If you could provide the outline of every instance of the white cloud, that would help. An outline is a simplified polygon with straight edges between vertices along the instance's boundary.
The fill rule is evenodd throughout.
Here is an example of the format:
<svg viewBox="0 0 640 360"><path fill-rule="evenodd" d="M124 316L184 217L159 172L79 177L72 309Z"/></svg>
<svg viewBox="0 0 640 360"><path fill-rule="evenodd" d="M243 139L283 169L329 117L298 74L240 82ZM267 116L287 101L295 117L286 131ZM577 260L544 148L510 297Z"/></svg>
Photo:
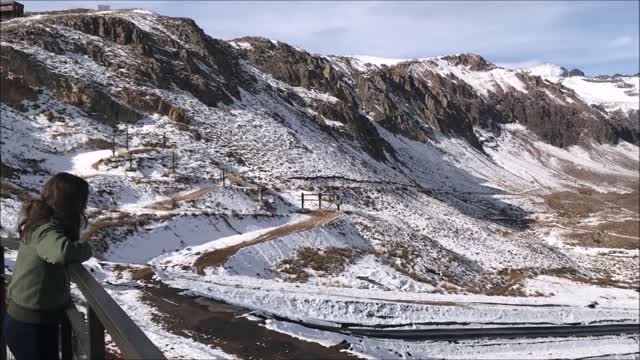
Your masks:
<svg viewBox="0 0 640 360"><path fill-rule="evenodd" d="M511 69L516 69L527 68L543 64L543 62L539 60L535 59L525 61L517 62L500 62L496 63L496 65L504 68Z"/></svg>
<svg viewBox="0 0 640 360"><path fill-rule="evenodd" d="M632 43L633 39L631 36L625 35L626 36L621 36L613 40L610 45L612 47L621 47L629 45Z"/></svg>

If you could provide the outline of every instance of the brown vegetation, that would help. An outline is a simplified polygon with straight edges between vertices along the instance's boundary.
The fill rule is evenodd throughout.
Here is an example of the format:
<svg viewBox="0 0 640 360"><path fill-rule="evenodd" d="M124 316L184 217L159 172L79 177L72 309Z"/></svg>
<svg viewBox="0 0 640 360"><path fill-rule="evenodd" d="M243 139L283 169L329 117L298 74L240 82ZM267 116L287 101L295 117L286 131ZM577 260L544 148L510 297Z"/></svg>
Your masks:
<svg viewBox="0 0 640 360"><path fill-rule="evenodd" d="M546 195L545 200L546 204L558 213L557 221L560 226L568 230L567 237L581 246L633 249L640 248L640 192L622 193L601 193L586 189L581 189L576 192L567 191ZM599 223L593 225L581 223L584 218L596 216Z"/></svg>
<svg viewBox="0 0 640 360"><path fill-rule="evenodd" d="M159 210L170 210L175 209L178 201L183 201L195 199L199 197L212 191L215 188L209 187L203 188L184 195L178 196L171 196L171 198L167 200L158 201L145 207L147 208Z"/></svg>
<svg viewBox="0 0 640 360"><path fill-rule="evenodd" d="M640 222L637 220L625 220L623 221L612 221L595 226L587 227L571 232L567 235L570 239L583 246L592 247L602 247L628 249L636 249L640 248Z"/></svg>
<svg viewBox="0 0 640 360"><path fill-rule="evenodd" d="M11 195L24 202L34 199L34 198L29 192L10 183L2 182L0 185L0 193L1 197L8 197Z"/></svg>
<svg viewBox="0 0 640 360"><path fill-rule="evenodd" d="M150 283L154 281L155 272L152 268L148 266L140 267L133 267L126 265L120 264L116 264L113 268L113 272L116 273L118 278L121 278L122 273L126 272L130 274L132 280L146 283Z"/></svg>
<svg viewBox="0 0 640 360"><path fill-rule="evenodd" d="M154 214L146 214L136 215L125 212L119 212L117 215L99 220L89 226L89 227L81 236L81 240L89 240L95 237L96 234L108 228L134 226L142 226L152 221L159 221L168 219L174 217L176 214L164 214L160 215ZM100 248L104 249L108 248L107 244L102 240L95 244L93 249L99 252Z"/></svg>
<svg viewBox="0 0 640 360"><path fill-rule="evenodd" d="M98 138L91 138L86 141L85 145L90 148L101 150L111 149L112 148L112 144L111 142L104 139Z"/></svg>
<svg viewBox="0 0 640 360"><path fill-rule="evenodd" d="M144 266L146 267L131 269L130 271L132 279L132 280L137 281L148 282L152 282L155 275L156 275L153 269L147 266Z"/></svg>
<svg viewBox="0 0 640 360"><path fill-rule="evenodd" d="M566 191L550 194L545 197L546 204L553 209L559 212L560 216L572 218L580 216L586 216L593 213L607 209L623 209L631 211L637 214L640 212L640 192L637 191L629 193L600 193L585 189L581 189L577 192Z"/></svg>
<svg viewBox="0 0 640 360"><path fill-rule="evenodd" d="M571 268L539 269L531 268L525 268L521 269L507 269L500 271L494 275L486 275L491 278L488 287L477 286L475 287L466 287L465 291L472 293L496 296L545 296L541 293L530 294L525 291L524 283L527 279L531 279L541 275L551 276L568 279L572 281L604 287L611 287L629 289L637 289L639 284L626 281L617 281L608 276L588 277L581 274L575 269Z"/></svg>
<svg viewBox="0 0 640 360"><path fill-rule="evenodd" d="M306 282L310 276L306 269L311 269L317 272L322 272L326 274L336 274L342 272L347 265L355 263L357 259L364 255L367 251L363 249L355 248L337 248L335 247L322 250L307 247L299 250L296 257L283 260L278 267L280 272L287 274L291 276L290 280L301 282Z"/></svg>

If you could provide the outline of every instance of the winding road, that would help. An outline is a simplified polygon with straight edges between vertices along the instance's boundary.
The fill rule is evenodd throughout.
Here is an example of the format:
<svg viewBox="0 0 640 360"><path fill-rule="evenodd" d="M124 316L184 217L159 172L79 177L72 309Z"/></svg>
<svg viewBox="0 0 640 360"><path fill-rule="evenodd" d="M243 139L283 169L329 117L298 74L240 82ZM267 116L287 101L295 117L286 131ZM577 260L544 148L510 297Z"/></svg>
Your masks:
<svg viewBox="0 0 640 360"><path fill-rule="evenodd" d="M503 339L553 337L583 337L630 334L640 334L640 324L614 324L592 325L552 325L485 327L447 327L423 329L398 329L392 330L361 327L337 327L301 322L270 315L261 314L257 317L265 319L270 319L288 322L319 330L339 333L353 336L374 338L397 339L409 341L450 341L469 340L482 338Z"/></svg>

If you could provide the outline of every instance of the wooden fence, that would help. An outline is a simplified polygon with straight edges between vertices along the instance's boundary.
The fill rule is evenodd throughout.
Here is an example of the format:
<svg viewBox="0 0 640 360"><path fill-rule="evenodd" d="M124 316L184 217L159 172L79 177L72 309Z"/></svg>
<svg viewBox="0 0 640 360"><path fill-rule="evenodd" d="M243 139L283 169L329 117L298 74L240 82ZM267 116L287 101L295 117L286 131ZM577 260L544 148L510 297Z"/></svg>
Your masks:
<svg viewBox="0 0 640 360"><path fill-rule="evenodd" d="M342 203L342 198L340 195L333 193L302 193L300 198L301 202L301 209L305 209L305 203L313 202L317 202L319 210L323 210L323 201L326 206L324 209L328 209L332 206L335 206L337 211L340 211L340 207Z"/></svg>

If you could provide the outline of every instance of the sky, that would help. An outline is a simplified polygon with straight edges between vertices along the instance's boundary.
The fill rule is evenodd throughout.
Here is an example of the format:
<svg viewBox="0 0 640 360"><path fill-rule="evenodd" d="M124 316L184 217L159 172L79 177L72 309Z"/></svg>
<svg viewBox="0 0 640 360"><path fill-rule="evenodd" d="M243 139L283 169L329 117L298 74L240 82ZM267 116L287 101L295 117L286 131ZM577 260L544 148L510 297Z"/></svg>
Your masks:
<svg viewBox="0 0 640 360"><path fill-rule="evenodd" d="M107 4L115 8L143 8L164 15L193 18L211 37L230 39L245 36L261 36L282 41L314 53L329 55L366 55L390 58L419 58L459 53L476 53L501 66L514 68L543 63L553 63L569 68L579 68L589 75L622 73L634 74L639 72L640 12L640 1L542 1L524 2L502 1L493 2L435 1L341 1L262 1L218 2L196 1L22 1L27 11L53 10L83 7L95 8L97 4Z"/></svg>

